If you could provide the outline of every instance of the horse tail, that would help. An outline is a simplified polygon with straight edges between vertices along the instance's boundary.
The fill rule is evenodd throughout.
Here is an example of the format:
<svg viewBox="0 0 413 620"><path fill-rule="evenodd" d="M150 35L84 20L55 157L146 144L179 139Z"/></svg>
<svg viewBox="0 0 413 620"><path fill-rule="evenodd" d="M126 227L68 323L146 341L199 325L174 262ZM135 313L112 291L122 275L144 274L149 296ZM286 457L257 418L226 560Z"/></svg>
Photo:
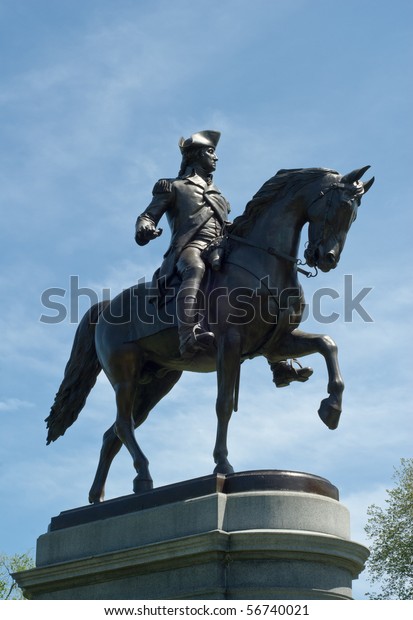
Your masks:
<svg viewBox="0 0 413 620"><path fill-rule="evenodd" d="M85 404L87 397L95 384L98 375L102 368L98 359L95 346L95 328L99 315L110 301L106 300L91 307L81 320L76 332L70 357L65 369L63 380L56 395L49 416L45 419L48 431L47 440L47 445L59 438L74 423Z"/></svg>

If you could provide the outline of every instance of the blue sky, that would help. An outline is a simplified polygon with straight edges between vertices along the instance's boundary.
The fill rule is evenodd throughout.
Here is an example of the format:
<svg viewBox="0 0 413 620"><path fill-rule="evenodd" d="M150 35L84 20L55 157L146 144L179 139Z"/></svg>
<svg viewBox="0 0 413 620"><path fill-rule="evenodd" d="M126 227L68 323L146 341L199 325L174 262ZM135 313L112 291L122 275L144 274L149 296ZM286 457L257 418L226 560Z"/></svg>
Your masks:
<svg viewBox="0 0 413 620"><path fill-rule="evenodd" d="M51 517L67 509L86 504L103 434L115 419L114 393L102 374L76 424L55 444L45 447L45 422L69 355L76 326L69 318L53 325L41 321L40 316L55 314L41 305L42 292L54 287L68 290L71 276L78 276L79 287L90 287L100 295L108 287L113 295L155 270L168 242L168 234L142 249L133 240L135 217L148 205L155 180L177 174L179 163L178 138L206 128L222 131L215 179L237 216L260 186L280 168L323 166L346 172L369 163L377 181L364 200L337 270L303 283L309 303L322 286L338 290L340 297L322 305L323 316L337 311L339 320L321 326L311 312L304 329L329 334L337 341L346 386L343 415L338 431L327 431L316 415L328 381L322 359L308 358L315 371L309 383L275 391L266 363L257 359L243 365L239 412L233 416L229 438L230 458L237 471L268 468L304 471L325 477L340 488L341 500L351 510L353 539L365 543L366 507L374 502L382 505L399 458L412 456L411 340L412 118L413 4L408 0L298 0L155 1L0 0L0 110L1 240L0 443L0 551L8 553L34 550L37 536L45 532ZM139 431L139 441L150 462L156 486L209 474L214 466L211 454L215 437L215 375L186 375ZM114 497L130 493L134 471L128 454L123 450L112 467L106 496ZM372 287L362 304L374 321L366 322L356 313L346 322L343 310L345 276L351 275L354 293ZM353 587L357 599L369 588L363 576ZM79 298L79 314L88 308L86 296ZM190 392L196 392L196 405L191 403Z"/></svg>

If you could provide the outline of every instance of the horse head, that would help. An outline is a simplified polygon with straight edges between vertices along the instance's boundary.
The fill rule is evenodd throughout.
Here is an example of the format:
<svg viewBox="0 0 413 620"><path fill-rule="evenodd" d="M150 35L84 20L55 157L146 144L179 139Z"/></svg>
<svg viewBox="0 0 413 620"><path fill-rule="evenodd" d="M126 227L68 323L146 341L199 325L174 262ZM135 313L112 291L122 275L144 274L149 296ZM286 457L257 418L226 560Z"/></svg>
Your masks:
<svg viewBox="0 0 413 620"><path fill-rule="evenodd" d="M374 181L374 177L365 183L360 180L362 176L371 166L367 166L355 170L344 176L336 175L330 177L331 183L322 189L319 194L311 203L308 210L309 229L308 234L308 245L305 251L305 256L308 266L317 267L323 272L327 272L336 267L340 259L341 253L344 247L348 231L356 218L362 197L370 188Z"/></svg>

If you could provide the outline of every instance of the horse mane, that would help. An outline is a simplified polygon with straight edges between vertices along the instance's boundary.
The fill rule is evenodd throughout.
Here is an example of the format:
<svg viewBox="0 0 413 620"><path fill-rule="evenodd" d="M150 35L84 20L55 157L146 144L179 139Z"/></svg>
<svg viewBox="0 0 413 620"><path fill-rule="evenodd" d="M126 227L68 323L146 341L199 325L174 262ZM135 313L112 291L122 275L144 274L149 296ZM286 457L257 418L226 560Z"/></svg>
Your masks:
<svg viewBox="0 0 413 620"><path fill-rule="evenodd" d="M329 174L339 174L337 171L325 168L299 168L297 169L281 169L272 177L266 181L245 207L243 214L235 218L234 222L228 228L229 232L242 236L248 232L260 214L267 206L269 202L275 199L279 200L283 195L292 190L296 191L320 177Z"/></svg>

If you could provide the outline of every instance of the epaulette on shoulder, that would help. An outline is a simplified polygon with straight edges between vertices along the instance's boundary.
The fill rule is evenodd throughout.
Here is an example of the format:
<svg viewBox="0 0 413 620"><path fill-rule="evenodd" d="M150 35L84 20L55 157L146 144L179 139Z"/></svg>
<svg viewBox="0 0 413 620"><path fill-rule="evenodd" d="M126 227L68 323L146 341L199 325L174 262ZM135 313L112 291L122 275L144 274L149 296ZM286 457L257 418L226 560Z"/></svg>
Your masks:
<svg viewBox="0 0 413 620"><path fill-rule="evenodd" d="M173 179L159 179L155 184L153 190L153 194L171 193L172 189L172 185Z"/></svg>

